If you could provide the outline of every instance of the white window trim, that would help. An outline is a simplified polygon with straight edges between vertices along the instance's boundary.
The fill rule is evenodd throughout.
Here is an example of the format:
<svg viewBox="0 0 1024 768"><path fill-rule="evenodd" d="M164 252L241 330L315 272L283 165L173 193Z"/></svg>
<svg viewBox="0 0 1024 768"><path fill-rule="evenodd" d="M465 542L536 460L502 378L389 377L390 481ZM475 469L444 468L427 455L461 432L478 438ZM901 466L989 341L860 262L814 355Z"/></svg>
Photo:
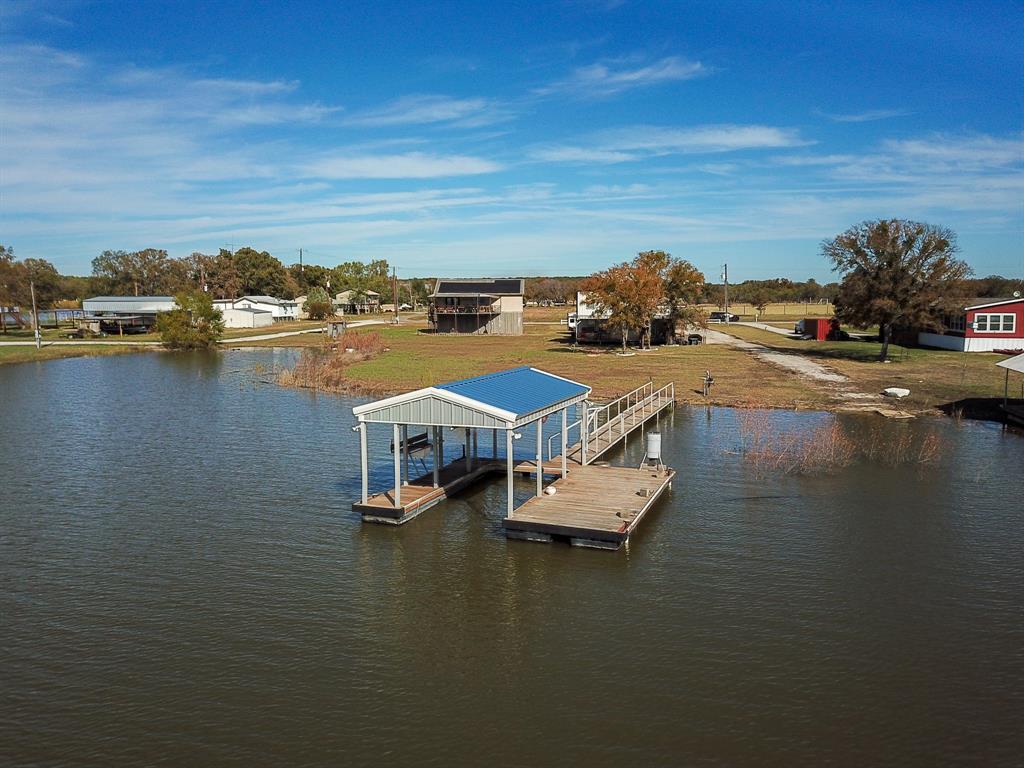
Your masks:
<svg viewBox="0 0 1024 768"><path fill-rule="evenodd" d="M1001 313L999 312L985 313L975 313L974 322L974 330L978 333L1011 334L1016 333L1016 315L1012 313ZM989 317L1000 317L1000 330L995 330L990 329ZM1011 318L1012 328L1008 329L1004 329L1004 319L1008 317ZM978 322L984 316L986 328L982 330L977 328Z"/></svg>

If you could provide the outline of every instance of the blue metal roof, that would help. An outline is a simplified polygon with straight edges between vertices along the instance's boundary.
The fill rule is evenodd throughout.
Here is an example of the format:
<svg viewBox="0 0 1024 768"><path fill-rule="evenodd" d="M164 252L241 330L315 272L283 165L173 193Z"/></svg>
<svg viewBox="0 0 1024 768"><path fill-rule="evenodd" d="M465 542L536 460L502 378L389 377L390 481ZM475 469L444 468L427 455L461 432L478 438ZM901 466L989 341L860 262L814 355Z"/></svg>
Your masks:
<svg viewBox="0 0 1024 768"><path fill-rule="evenodd" d="M526 366L440 385L435 387L515 414L519 418L574 398L584 398L590 391L590 387Z"/></svg>

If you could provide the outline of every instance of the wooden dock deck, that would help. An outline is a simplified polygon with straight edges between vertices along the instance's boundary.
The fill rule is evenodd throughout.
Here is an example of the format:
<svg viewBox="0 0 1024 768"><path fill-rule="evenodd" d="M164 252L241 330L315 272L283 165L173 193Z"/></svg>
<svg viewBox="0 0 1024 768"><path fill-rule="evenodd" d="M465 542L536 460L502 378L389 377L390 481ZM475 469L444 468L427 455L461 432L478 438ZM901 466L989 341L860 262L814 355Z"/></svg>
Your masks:
<svg viewBox="0 0 1024 768"><path fill-rule="evenodd" d="M490 473L506 473L506 462L487 459L475 460L472 471L466 473L465 458L458 458L440 469L438 487L434 488L432 471L420 476L401 487L401 504L395 507L395 488L369 496L366 503L353 502L353 510L361 514L364 521L398 525L409 521L414 517ZM561 476L561 462L559 457L542 463L542 471L545 476ZM525 460L514 463L513 470L518 474L533 475L536 471L536 461ZM580 467L578 462L569 460L570 468Z"/></svg>
<svg viewBox="0 0 1024 768"><path fill-rule="evenodd" d="M672 469L636 468L590 465L574 467L567 477L556 480L549 487L555 490L555 494L533 497L502 521L507 537L542 542L549 542L559 539L567 540L571 545L605 549L617 549L628 540L631 533L664 492L670 488L676 472Z"/></svg>
<svg viewBox="0 0 1024 768"><path fill-rule="evenodd" d="M360 513L364 521L397 525L404 523L491 472L505 470L504 465L488 460L476 462L470 472L466 472L465 460L460 458L440 468L438 488L433 487L433 473L429 472L401 486L401 502L399 506L395 505L395 488L369 496L365 504L359 501L352 503L353 510Z"/></svg>

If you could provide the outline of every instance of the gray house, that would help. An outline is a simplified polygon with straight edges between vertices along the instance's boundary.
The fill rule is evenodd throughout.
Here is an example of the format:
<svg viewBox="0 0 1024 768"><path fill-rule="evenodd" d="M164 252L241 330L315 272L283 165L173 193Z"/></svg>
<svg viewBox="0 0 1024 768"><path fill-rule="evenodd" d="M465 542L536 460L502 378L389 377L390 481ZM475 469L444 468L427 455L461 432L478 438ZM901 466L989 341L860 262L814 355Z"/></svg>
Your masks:
<svg viewBox="0 0 1024 768"><path fill-rule="evenodd" d="M430 298L428 318L431 327L436 333L461 334L523 335L524 279L439 279Z"/></svg>

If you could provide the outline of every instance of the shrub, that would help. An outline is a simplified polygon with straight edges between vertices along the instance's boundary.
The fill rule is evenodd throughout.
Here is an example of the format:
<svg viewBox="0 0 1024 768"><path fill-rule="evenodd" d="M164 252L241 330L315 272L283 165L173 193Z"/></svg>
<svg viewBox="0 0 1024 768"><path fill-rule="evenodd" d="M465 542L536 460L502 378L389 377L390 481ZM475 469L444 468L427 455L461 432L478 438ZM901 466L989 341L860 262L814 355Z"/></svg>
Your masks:
<svg viewBox="0 0 1024 768"><path fill-rule="evenodd" d="M277 379L281 385L331 391L345 391L350 388L345 375L346 368L351 364L372 358L384 351L384 341L379 332L371 332L361 333L353 331L347 331L336 347L306 348L293 368L282 372Z"/></svg>
<svg viewBox="0 0 1024 768"><path fill-rule="evenodd" d="M741 412L738 420L745 461L758 475L776 472L784 474L816 474L833 472L849 466L858 460L889 467L910 465L920 467L936 463L942 458L942 444L935 431L895 430L877 424L868 430L854 430L834 416L815 426L794 431L780 430L768 411L750 410Z"/></svg>
<svg viewBox="0 0 1024 768"><path fill-rule="evenodd" d="M329 316L333 313L333 306L329 296L323 288L317 287L313 287L308 294L303 308L310 319L321 320Z"/></svg>
<svg viewBox="0 0 1024 768"><path fill-rule="evenodd" d="M223 316L220 310L213 307L212 298L204 292L193 292L176 295L177 309L157 315L157 330L160 334L163 344L174 349L185 349L208 348L217 343L224 330Z"/></svg>

